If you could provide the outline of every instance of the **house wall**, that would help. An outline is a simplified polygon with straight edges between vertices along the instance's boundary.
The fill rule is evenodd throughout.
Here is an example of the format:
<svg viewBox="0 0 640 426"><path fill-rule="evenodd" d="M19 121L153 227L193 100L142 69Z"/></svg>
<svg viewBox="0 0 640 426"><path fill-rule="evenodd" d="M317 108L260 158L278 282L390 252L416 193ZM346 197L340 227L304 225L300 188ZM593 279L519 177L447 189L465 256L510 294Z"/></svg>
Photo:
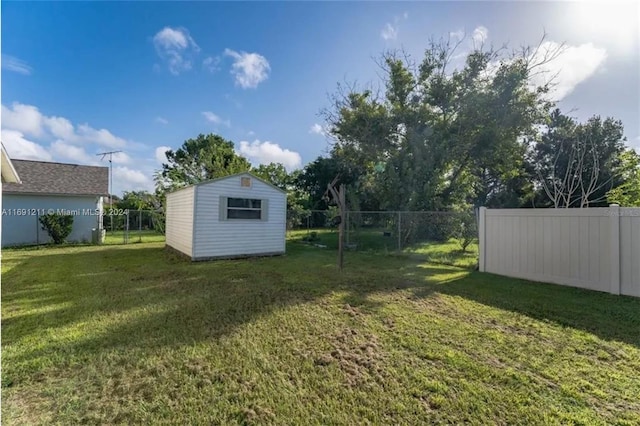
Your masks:
<svg viewBox="0 0 640 426"><path fill-rule="evenodd" d="M197 260L207 258L245 256L265 254L280 254L285 252L286 218L286 194L256 179L251 178L252 184L250 188L241 186L241 175L209 183L202 184L196 187L196 202L194 248L193 258ZM220 218L220 205L221 197L248 198L267 200L267 215L265 220L229 219L225 220Z"/></svg>
<svg viewBox="0 0 640 426"><path fill-rule="evenodd" d="M189 187L167 194L166 203L167 208L165 229L166 239L166 245L171 247L189 256L192 256L193 250L193 224L194 202L195 187Z"/></svg>
<svg viewBox="0 0 640 426"><path fill-rule="evenodd" d="M615 206L608 208L558 209L481 209L480 232L480 270L497 274L543 282L553 283L625 295L640 296L640 208L624 209Z"/></svg>
<svg viewBox="0 0 640 426"><path fill-rule="evenodd" d="M21 194L10 194L2 193L2 247L21 245L41 244L50 243L51 240L46 231L42 229L38 219L39 215L50 211L67 210L71 211L74 216L73 230L66 241L73 242L92 242L92 228L98 228L102 214L102 206L101 197L91 196L64 196ZM99 209L100 214L95 214L95 209Z"/></svg>

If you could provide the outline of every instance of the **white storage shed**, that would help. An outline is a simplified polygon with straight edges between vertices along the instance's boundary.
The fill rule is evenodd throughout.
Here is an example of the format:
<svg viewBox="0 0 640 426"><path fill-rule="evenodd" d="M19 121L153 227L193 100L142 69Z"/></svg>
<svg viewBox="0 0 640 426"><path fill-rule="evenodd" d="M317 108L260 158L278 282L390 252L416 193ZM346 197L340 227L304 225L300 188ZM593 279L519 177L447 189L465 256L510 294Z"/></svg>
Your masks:
<svg viewBox="0 0 640 426"><path fill-rule="evenodd" d="M186 187L167 194L166 203L166 245L190 257L193 261L226 258L274 255L285 254L286 218L286 192L248 173L240 173Z"/></svg>

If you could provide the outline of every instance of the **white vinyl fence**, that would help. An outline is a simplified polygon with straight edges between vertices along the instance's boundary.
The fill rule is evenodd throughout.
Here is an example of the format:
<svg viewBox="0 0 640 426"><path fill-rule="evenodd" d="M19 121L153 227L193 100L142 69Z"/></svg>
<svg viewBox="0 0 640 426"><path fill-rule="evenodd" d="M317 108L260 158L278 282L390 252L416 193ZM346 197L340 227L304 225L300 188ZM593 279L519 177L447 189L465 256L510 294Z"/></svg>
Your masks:
<svg viewBox="0 0 640 426"><path fill-rule="evenodd" d="M479 234L479 271L536 281L553 283L618 294L640 297L640 208L621 208L616 205L602 208L538 209L480 209Z"/></svg>

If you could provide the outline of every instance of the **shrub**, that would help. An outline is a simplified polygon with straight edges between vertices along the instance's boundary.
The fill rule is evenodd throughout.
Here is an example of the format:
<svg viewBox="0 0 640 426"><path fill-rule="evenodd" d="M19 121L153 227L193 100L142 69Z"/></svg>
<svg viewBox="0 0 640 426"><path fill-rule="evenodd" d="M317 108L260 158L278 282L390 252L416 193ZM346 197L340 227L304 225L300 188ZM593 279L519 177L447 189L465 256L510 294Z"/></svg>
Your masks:
<svg viewBox="0 0 640 426"><path fill-rule="evenodd" d="M477 226L475 218L473 215L465 215L461 217L455 237L457 238L462 251L462 252L466 252L469 245L476 239L478 235Z"/></svg>
<svg viewBox="0 0 640 426"><path fill-rule="evenodd" d="M308 242L315 242L320 241L320 239L317 232L315 231L311 231L310 234L302 238L303 241Z"/></svg>
<svg viewBox="0 0 640 426"><path fill-rule="evenodd" d="M54 244L63 244L72 231L74 217L71 215L62 215L55 213L45 215L41 216L40 215L39 220L42 225L42 229L47 232L54 242Z"/></svg>

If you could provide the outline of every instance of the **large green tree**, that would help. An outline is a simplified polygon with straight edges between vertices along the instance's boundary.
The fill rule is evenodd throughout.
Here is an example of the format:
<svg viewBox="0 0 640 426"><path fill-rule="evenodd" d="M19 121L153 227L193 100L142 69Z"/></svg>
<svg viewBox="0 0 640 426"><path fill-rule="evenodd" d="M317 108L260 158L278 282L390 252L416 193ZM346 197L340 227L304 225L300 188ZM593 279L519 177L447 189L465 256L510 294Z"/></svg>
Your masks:
<svg viewBox="0 0 640 426"><path fill-rule="evenodd" d="M325 210L330 204L329 200L325 195L328 185L338 176L341 183L347 185L347 197L351 210L366 209L367 205L357 201L367 197L366 192L359 193L358 188L359 176L364 170L361 164L351 158L338 150L334 149L331 156L327 157L320 157L308 164L300 173L297 179L296 184L300 189L309 194L309 208L317 210Z"/></svg>
<svg viewBox="0 0 640 426"><path fill-rule="evenodd" d="M116 207L120 209L137 210L155 210L160 207L159 202L155 194L149 192L144 190L139 191L124 191L122 198L114 203Z"/></svg>
<svg viewBox="0 0 640 426"><path fill-rule="evenodd" d="M166 152L167 163L163 163L161 172L156 175L156 184L160 192L193 184L200 182L250 170L251 166L249 161L235 152L233 142L227 140L218 135L212 134L205 135L201 134L194 139L187 139L177 151L170 150Z"/></svg>
<svg viewBox="0 0 640 426"><path fill-rule="evenodd" d="M634 149L627 149L620 155L620 176L622 183L618 186L610 190L607 194L607 201L610 203L616 203L623 207L640 207L640 156Z"/></svg>
<svg viewBox="0 0 640 426"><path fill-rule="evenodd" d="M544 96L549 91L549 86L531 87L530 80L532 69L553 58L553 52L534 63L528 50L505 58L493 51L476 50L468 54L463 68L450 71L450 61L456 49L448 42L434 42L429 46L421 63L416 68L406 56L387 54L382 59L386 85L383 96L369 90L341 89L334 99L334 107L324 113L338 148L348 152L362 164L370 164L366 176L374 175L382 209L429 210L468 206L472 203L485 204L487 199L520 183L516 179L523 174L525 146L519 137L532 132L532 127L542 121L551 104Z"/></svg>
<svg viewBox="0 0 640 426"><path fill-rule="evenodd" d="M292 185L292 179L283 164L277 163L271 163L267 164L261 164L257 167L251 169L251 173L261 178L283 190L288 191Z"/></svg>
<svg viewBox="0 0 640 426"><path fill-rule="evenodd" d="M607 193L623 183L622 168L622 156L625 150L625 141L622 123L612 118L602 119L598 116L591 117L586 123L580 123L556 109L551 113L548 124L531 149L530 161L535 172L533 176L538 190L537 201L538 206L564 207L586 207L605 206L607 202Z"/></svg>
<svg viewBox="0 0 640 426"><path fill-rule="evenodd" d="M261 165L251 170L253 174L286 191L287 191L287 219L289 227L299 226L306 215L306 211L309 207L309 195L305 190L298 185L299 177L302 172L301 170L294 170L289 174L283 164L278 163L270 163L265 165Z"/></svg>

